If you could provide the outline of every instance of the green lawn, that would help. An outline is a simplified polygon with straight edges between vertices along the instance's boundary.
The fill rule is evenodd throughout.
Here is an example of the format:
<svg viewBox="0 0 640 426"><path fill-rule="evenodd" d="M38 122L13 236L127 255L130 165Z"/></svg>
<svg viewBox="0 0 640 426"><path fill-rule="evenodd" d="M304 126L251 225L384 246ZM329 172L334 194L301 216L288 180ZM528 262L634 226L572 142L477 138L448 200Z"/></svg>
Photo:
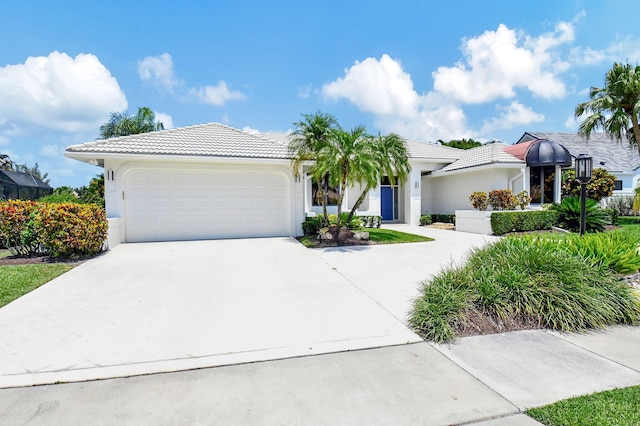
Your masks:
<svg viewBox="0 0 640 426"><path fill-rule="evenodd" d="M45 283L73 268L74 264L64 263L42 263L40 264L16 265L8 265L0 266L0 307L5 305L31 291Z"/></svg>
<svg viewBox="0 0 640 426"><path fill-rule="evenodd" d="M577 426L581 425L618 426L635 426L640 425L640 386L626 388L603 392L581 397L572 398L542 407L528 410L527 414L542 423L549 426Z"/></svg>
<svg viewBox="0 0 640 426"><path fill-rule="evenodd" d="M377 228L368 228L364 230L370 234L370 241L380 244L393 244L400 243L423 242L433 241L432 238L385 229ZM318 247L319 243L315 236L305 236L300 239L301 243L307 247L312 248Z"/></svg>

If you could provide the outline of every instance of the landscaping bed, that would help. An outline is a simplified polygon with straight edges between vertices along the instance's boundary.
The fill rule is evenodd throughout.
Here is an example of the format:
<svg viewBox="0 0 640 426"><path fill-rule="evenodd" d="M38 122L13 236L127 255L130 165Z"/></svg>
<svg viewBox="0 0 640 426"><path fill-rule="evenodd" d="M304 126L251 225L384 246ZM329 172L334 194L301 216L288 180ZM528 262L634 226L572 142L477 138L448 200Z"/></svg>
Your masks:
<svg viewBox="0 0 640 426"><path fill-rule="evenodd" d="M338 241L328 240L320 240L315 235L299 237L297 238L305 247L312 248L322 248L344 246L369 245L390 244L433 241L432 238L385 229L377 228L366 228L363 232L369 232L369 239L364 240L353 238Z"/></svg>

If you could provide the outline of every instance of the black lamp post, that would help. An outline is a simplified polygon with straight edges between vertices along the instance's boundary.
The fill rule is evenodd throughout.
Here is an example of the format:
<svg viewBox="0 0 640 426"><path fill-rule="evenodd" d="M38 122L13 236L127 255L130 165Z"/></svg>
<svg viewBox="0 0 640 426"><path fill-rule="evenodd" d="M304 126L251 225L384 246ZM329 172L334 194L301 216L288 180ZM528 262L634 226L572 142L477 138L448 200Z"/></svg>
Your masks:
<svg viewBox="0 0 640 426"><path fill-rule="evenodd" d="M580 235L584 235L586 231L586 186L592 177L593 163L592 157L585 154L580 154L575 160L575 165L576 179L580 181L581 185L581 201L580 224Z"/></svg>

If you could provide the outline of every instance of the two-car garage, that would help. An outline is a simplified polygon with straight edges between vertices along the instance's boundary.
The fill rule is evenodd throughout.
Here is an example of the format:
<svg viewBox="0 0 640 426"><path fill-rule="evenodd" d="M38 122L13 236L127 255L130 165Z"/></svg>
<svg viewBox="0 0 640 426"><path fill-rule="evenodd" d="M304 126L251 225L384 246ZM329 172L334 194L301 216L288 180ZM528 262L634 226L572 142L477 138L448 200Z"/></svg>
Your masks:
<svg viewBox="0 0 640 426"><path fill-rule="evenodd" d="M244 168L201 166L168 167L132 168L125 173L123 185L125 241L131 242L256 237L287 236L291 235L290 216L290 179L284 172L265 167Z"/></svg>

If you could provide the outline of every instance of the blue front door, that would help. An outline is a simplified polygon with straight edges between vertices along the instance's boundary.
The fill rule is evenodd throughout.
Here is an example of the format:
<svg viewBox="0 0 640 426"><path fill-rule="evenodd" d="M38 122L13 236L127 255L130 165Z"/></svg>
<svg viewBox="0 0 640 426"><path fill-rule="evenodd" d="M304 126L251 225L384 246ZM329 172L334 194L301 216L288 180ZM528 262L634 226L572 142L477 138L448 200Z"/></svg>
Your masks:
<svg viewBox="0 0 640 426"><path fill-rule="evenodd" d="M381 186L381 214L383 220L394 220L394 194L393 187L389 186Z"/></svg>

